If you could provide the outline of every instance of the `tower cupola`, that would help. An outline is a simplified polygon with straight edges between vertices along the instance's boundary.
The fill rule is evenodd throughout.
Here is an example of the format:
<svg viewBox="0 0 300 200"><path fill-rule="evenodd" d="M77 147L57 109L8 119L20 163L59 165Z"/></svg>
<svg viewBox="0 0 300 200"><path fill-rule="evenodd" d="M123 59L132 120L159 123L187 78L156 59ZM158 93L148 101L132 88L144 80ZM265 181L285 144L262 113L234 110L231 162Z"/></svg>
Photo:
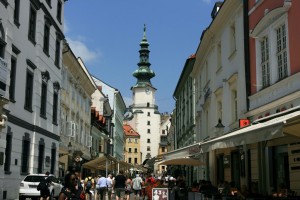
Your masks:
<svg viewBox="0 0 300 200"><path fill-rule="evenodd" d="M149 54L150 52L148 48L149 44L147 40L146 33L146 25L144 25L144 31L142 40L140 43L140 48L139 52L140 56L140 60L138 64L139 68L133 72L133 76L137 78L137 82L135 86L133 87L141 87L152 86L150 79L154 77L155 77L155 73L150 69Z"/></svg>

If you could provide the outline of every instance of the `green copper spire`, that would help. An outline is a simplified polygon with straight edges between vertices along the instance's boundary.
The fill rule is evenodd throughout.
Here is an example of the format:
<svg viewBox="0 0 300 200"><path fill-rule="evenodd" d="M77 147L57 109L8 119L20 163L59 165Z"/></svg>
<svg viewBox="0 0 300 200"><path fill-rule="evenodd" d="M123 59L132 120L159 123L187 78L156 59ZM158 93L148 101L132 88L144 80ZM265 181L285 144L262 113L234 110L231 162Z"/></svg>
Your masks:
<svg viewBox="0 0 300 200"><path fill-rule="evenodd" d="M137 78L137 82L135 86L136 87L140 87L151 86L151 81L149 80L155 76L155 74L150 68L149 55L150 51L148 49L149 44L147 40L146 33L146 26L144 23L144 31L142 40L140 43L140 47L141 47L139 51L140 55L140 61L138 64L139 68L133 72L133 76Z"/></svg>

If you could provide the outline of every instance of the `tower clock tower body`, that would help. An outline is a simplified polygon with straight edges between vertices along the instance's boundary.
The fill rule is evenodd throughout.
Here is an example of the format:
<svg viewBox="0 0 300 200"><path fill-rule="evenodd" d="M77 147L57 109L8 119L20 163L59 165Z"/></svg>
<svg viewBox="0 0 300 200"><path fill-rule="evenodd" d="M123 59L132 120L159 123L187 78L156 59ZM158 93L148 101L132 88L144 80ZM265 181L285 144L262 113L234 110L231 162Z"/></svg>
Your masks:
<svg viewBox="0 0 300 200"><path fill-rule="evenodd" d="M155 77L155 73L150 69L149 54L150 51L148 49L149 44L146 37L146 29L144 26L144 33L143 38L140 44L141 49L139 51L140 57L140 61L138 64L139 68L133 72L133 76L137 78L137 81L135 85L131 87L132 92L133 104L129 107L133 114L133 119L129 123L140 135L140 149L141 155L136 156L140 156L143 163L148 159L150 159L158 155L159 146L160 138L160 128L161 116L158 110L158 107L155 103L155 96L156 88L153 87L150 80L151 78Z"/></svg>

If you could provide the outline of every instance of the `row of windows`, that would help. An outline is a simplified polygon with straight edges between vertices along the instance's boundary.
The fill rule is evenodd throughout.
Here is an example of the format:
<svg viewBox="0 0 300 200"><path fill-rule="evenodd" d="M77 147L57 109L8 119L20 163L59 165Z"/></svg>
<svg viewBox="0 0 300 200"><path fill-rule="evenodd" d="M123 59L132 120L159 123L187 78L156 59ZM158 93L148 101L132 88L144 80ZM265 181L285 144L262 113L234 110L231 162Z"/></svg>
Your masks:
<svg viewBox="0 0 300 200"><path fill-rule="evenodd" d="M132 138L128 138L128 143L132 143ZM138 139L134 139L134 143L138 143Z"/></svg>
<svg viewBox="0 0 300 200"><path fill-rule="evenodd" d="M132 153L132 148L129 148L128 151L128 153ZM134 153L138 153L138 152L137 148L134 148Z"/></svg>
<svg viewBox="0 0 300 200"><path fill-rule="evenodd" d="M55 170L56 160L56 155L57 149L55 143L52 143L51 152L51 157L47 156L45 158L45 143L43 138L41 138L39 142L38 149L38 155L37 172L35 173L43 173L44 171L44 165L46 164L50 164L50 174L54 174ZM29 134L25 133L22 140L22 144L21 163L21 175L28 174L29 172L29 161L30 157L31 139ZM6 142L5 157L4 170L6 174L10 174L12 157L12 146L13 134L11 131L11 127L7 128ZM15 159L14 165L18 165L18 159Z"/></svg>
<svg viewBox="0 0 300 200"><path fill-rule="evenodd" d="M138 164L138 159L136 158L134 158L134 164ZM128 163L132 163L132 158L129 157L128 159Z"/></svg>
<svg viewBox="0 0 300 200"><path fill-rule="evenodd" d="M25 90L25 96L24 109L28 110L28 111L32 112L33 88L34 90L34 72L33 70L37 67L29 60L27 60L27 65L28 65L30 69L27 69L26 75ZM50 80L50 76L48 71L43 71L45 72L41 72L42 81L41 88L41 93L40 112L40 116L46 119L47 108L48 86L48 81ZM9 98L11 102L15 102L15 93L16 83L17 61L17 54L16 56L12 56L11 61L10 81L9 94ZM56 81L57 82L53 82L53 94L52 117L52 122L53 124L57 124L58 104L58 93L60 89L60 84Z"/></svg>
<svg viewBox="0 0 300 200"><path fill-rule="evenodd" d="M36 43L35 39L36 35L36 28L37 12L37 8L32 4L30 5L29 20L28 39L35 45ZM44 32L43 43L43 50L46 55L49 56L49 47L50 33L51 21L48 16L45 16ZM54 62L55 66L60 67L59 65L60 59L60 45L62 36L58 33L56 34L55 49L55 58ZM59 3L60 11L58 12L61 12L61 6L62 6L60 1L58 1ZM59 15L60 18L61 16L61 14L57 14ZM59 21L61 20L59 17Z"/></svg>

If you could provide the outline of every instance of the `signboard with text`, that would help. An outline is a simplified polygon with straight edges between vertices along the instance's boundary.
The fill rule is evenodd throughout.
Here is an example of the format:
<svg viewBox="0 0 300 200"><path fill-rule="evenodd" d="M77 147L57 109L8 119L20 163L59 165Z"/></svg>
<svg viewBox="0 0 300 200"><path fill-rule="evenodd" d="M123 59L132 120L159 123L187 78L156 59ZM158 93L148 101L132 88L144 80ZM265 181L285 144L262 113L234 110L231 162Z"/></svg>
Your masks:
<svg viewBox="0 0 300 200"><path fill-rule="evenodd" d="M169 199L168 194L168 188L153 188L152 191L152 199L155 200L167 200Z"/></svg>

